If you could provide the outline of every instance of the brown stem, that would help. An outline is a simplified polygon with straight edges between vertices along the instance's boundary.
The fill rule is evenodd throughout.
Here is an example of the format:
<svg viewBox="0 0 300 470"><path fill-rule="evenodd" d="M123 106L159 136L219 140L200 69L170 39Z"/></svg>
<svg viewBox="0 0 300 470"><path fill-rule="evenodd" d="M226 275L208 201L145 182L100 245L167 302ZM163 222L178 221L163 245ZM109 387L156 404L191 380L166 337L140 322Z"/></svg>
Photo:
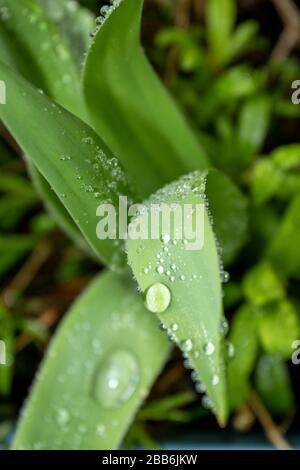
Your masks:
<svg viewBox="0 0 300 470"><path fill-rule="evenodd" d="M278 426L274 422L271 416L265 407L256 393L253 390L250 395L249 405L255 415L261 424L267 437L272 444L278 449L283 450L293 450L293 447L289 443L283 436Z"/></svg>
<svg viewBox="0 0 300 470"><path fill-rule="evenodd" d="M284 25L284 29L272 53L271 58L276 61L283 61L290 53L296 46L300 39L300 12L299 10L292 0L271 0L283 21Z"/></svg>

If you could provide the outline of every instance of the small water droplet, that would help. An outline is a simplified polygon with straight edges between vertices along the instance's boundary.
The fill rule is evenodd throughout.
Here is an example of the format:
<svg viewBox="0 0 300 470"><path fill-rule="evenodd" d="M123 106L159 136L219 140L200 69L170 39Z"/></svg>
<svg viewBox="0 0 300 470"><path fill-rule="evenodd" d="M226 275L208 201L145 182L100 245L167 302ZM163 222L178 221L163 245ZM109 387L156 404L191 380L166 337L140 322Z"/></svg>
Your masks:
<svg viewBox="0 0 300 470"><path fill-rule="evenodd" d="M235 348L233 344L229 341L227 341L227 348L228 356L231 360L234 357L235 353Z"/></svg>
<svg viewBox="0 0 300 470"><path fill-rule="evenodd" d="M214 345L211 341L207 343L204 348L204 351L207 356L209 356L213 354L215 350L215 346Z"/></svg>
<svg viewBox="0 0 300 470"><path fill-rule="evenodd" d="M62 408L58 410L56 414L56 421L59 426L64 426L69 422L70 418L69 412L66 409Z"/></svg>
<svg viewBox="0 0 300 470"><path fill-rule="evenodd" d="M214 374L216 375L213 375L212 380L212 385L215 386L219 383L220 380L218 375Z"/></svg>
<svg viewBox="0 0 300 470"><path fill-rule="evenodd" d="M156 270L158 274L163 274L164 272L164 267L160 265L159 265Z"/></svg>
<svg viewBox="0 0 300 470"><path fill-rule="evenodd" d="M119 350L110 354L102 363L96 373L93 382L92 394L95 400L105 408L113 408L118 407L129 400L136 389L139 379L139 367L136 359L132 353L126 350Z"/></svg>
<svg viewBox="0 0 300 470"><path fill-rule="evenodd" d="M192 350L193 346L192 340L190 339L188 339L184 341L181 344L181 346L184 352L190 352Z"/></svg>
<svg viewBox="0 0 300 470"><path fill-rule="evenodd" d="M170 304L171 300L171 293L168 287L161 283L157 283L150 286L146 293L145 305L148 310L154 313L161 313L166 311Z"/></svg>
<svg viewBox="0 0 300 470"><path fill-rule="evenodd" d="M172 331L175 332L178 330L178 324L177 323L173 323L171 326Z"/></svg>

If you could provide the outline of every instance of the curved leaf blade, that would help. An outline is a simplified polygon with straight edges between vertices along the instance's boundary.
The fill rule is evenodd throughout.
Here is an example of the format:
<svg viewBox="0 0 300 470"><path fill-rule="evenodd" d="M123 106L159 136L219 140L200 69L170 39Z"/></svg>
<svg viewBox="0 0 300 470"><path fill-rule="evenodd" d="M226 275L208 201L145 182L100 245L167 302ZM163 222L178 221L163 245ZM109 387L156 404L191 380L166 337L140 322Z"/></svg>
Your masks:
<svg viewBox="0 0 300 470"><path fill-rule="evenodd" d="M76 69L72 58L58 32L54 33L55 28L42 9L33 1L24 0L7 2L6 0L1 0L0 31L1 44L0 53L1 60L19 73L37 87L44 90L55 100L79 116L84 116L85 112L82 97L79 73ZM56 221L74 242L86 250L86 243L81 233L57 196L51 189L48 183L33 165L28 157L27 162L31 176L38 192ZM70 79L70 83L61 89L52 85L58 80L62 82L67 75ZM47 45L47 60L42 60L40 53L41 45ZM25 7L27 14L22 17L22 27L18 27L20 21L19 16ZM39 41L33 41L32 36L37 32ZM59 55L56 50L61 51Z"/></svg>
<svg viewBox="0 0 300 470"><path fill-rule="evenodd" d="M194 210L191 216L195 227L195 213L198 205L204 207L203 186L206 174L196 172L164 188L153 196L145 204L140 214L131 223L128 242L128 259L139 285L146 296L146 303L149 294L162 285L162 293L154 294L154 299L161 299L167 305L166 309L154 309L165 326L170 336L184 352L190 364L204 385L220 424L225 424L227 419L227 405L225 367L223 359L223 338L220 330L224 321L222 306L222 294L219 261L215 238L206 210L204 213L204 247L192 251L187 249L183 239L176 241L176 231L166 232L160 227L160 238L134 239L133 235L136 228L143 225L151 216L151 204L155 204L162 208L164 203L171 207L180 207L184 212L184 206L189 204ZM175 222L175 231L179 225Z"/></svg>
<svg viewBox="0 0 300 470"><path fill-rule="evenodd" d="M167 359L170 348L169 342L159 330L157 320L145 308L131 280L111 273L107 273L98 277L75 304L60 327L51 345L20 422L13 445L13 449L75 449L85 450L113 449L119 446L132 419ZM121 389L116 385L119 378Z"/></svg>
<svg viewBox="0 0 300 470"><path fill-rule="evenodd" d="M94 131L76 117L54 103L45 96L34 89L24 80L18 76L5 65L0 63L0 74L7 84L7 105L0 107L0 115L4 122L25 152L29 155L38 169L51 185L95 252L101 260L105 261L114 269L124 266L126 261L121 244L112 239L98 240L96 232L96 211L99 204L111 202L117 208L120 194L126 195L131 193L130 187L123 172L116 159ZM24 121L24 110L28 118Z"/></svg>
<svg viewBox="0 0 300 470"><path fill-rule="evenodd" d="M83 7L75 0L71 2L64 0L37 0L40 5L44 8L48 15L56 25L71 50L79 68L82 66L85 54L88 48L90 41L90 33L94 28L94 16L89 10Z"/></svg>
<svg viewBox="0 0 300 470"><path fill-rule="evenodd" d="M125 168L139 190L142 197L146 197L164 185L186 173L198 169L206 169L208 162L197 140L173 102L153 71L140 45L140 23L143 0L117 0L107 9L106 18L99 19L102 23L89 50L84 71L84 89L86 102L91 119L96 129L110 147L120 158Z"/></svg>

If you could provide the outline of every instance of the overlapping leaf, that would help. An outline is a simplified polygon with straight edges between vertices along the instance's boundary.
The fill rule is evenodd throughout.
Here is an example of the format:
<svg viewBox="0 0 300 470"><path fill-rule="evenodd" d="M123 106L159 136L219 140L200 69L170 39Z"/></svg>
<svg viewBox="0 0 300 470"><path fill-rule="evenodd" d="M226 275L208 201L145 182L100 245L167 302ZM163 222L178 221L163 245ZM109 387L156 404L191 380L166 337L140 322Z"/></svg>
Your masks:
<svg viewBox="0 0 300 470"><path fill-rule="evenodd" d="M118 447L135 413L138 409L168 357L170 346L163 333L159 332L157 320L145 309L142 299L137 296L135 286L129 278L107 273L96 279L72 308L57 333L48 352L46 360L38 376L29 401L25 408L13 445L14 449L113 449Z"/></svg>

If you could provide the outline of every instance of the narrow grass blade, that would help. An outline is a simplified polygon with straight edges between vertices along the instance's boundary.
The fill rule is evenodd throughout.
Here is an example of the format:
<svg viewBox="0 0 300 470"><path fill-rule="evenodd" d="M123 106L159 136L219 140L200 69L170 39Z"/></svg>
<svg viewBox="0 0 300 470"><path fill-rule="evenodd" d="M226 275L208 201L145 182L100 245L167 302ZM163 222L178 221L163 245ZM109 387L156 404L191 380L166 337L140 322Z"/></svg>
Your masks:
<svg viewBox="0 0 300 470"><path fill-rule="evenodd" d="M110 239L102 240L97 239L96 228L97 224L96 213L97 207L104 202L118 206L120 195L130 194L130 188L116 158L111 153L94 131L74 116L55 104L46 97L34 89L24 80L3 64L0 64L0 76L6 81L7 87L8 104L0 107L0 115L6 125L18 142L53 188L99 258L109 264L116 269L124 265L126 260L122 250L122 244ZM27 118L24 122L24 112L26 112Z"/></svg>
<svg viewBox="0 0 300 470"><path fill-rule="evenodd" d="M84 87L87 106L92 120L98 132L111 148L120 158L125 168L132 177L142 197L146 197L165 184L192 170L204 169L208 166L208 162L196 138L148 63L140 44L140 25L143 0L115 0L110 7L106 7L104 16L97 19L101 25L90 47L84 70Z"/></svg>
<svg viewBox="0 0 300 470"><path fill-rule="evenodd" d="M119 446L130 423L168 357L170 345L158 327L157 319L146 310L131 280L126 277L120 277L112 273L106 273L95 280L72 308L56 334L48 353L20 422L13 445L13 449L113 449Z"/></svg>
<svg viewBox="0 0 300 470"><path fill-rule="evenodd" d="M227 419L227 405L225 371L223 356L223 340L222 331L224 324L222 308L222 295L220 269L216 241L207 212L203 211L205 225L197 228L197 234L204 228L204 244L201 249L191 250L187 249L186 240L176 240L176 231L159 226L159 237L145 239L135 238L135 231L142 230L145 222L151 220L153 225L151 203L156 205L155 213L163 209L163 204L179 209L183 212L189 203L194 211L190 216L195 228L196 223L195 216L197 205L203 208L204 202L205 175L196 172L166 187L150 198L130 226L128 245L128 257L135 276L145 296L147 308L157 314L171 337L182 350L190 365L195 371L196 377L202 381L220 424L225 424ZM175 230L179 227L175 221Z"/></svg>

